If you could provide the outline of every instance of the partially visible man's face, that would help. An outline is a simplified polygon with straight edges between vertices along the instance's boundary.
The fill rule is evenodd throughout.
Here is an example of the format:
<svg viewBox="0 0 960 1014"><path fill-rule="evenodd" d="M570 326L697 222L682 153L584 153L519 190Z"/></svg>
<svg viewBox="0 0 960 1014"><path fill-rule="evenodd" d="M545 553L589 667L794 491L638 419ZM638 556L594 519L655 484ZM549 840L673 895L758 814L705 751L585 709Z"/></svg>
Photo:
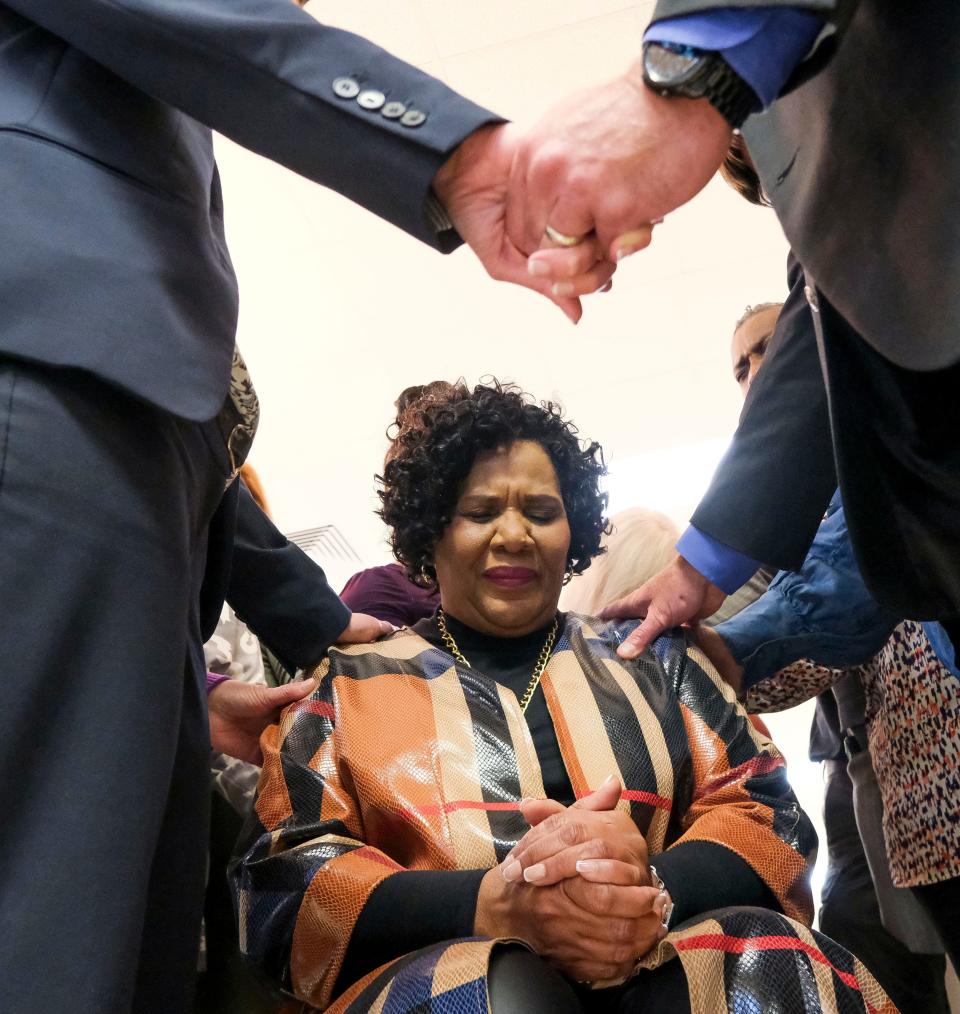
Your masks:
<svg viewBox="0 0 960 1014"><path fill-rule="evenodd" d="M775 305L759 311L747 319L734 333L731 346L731 357L734 376L745 397L756 374L762 364L766 350L773 333L781 309L781 305Z"/></svg>

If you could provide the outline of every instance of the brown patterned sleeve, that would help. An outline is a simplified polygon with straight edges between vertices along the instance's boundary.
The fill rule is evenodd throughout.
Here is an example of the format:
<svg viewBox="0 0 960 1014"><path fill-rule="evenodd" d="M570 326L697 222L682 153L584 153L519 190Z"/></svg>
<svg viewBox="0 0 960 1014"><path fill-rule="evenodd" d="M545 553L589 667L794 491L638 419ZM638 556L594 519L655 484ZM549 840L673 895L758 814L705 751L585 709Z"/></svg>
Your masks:
<svg viewBox="0 0 960 1014"><path fill-rule="evenodd" d="M784 760L772 742L757 732L729 689L700 650L689 645L675 679L691 751L694 779L692 801L682 821L683 833L676 843L700 841L726 846L743 859L769 887L787 915L809 923L813 914L808 865L815 853L817 841L812 825L800 806L787 780Z"/></svg>
<svg viewBox="0 0 960 1014"><path fill-rule="evenodd" d="M312 696L287 708L279 724L268 728L261 740L264 762L256 806L245 833L241 854L230 873L238 899L241 949L245 957L299 998L319 1008L327 1007L355 924L372 890L401 867L385 853L364 844L361 820L349 777L344 777L338 756L335 720L335 681L322 666L320 685Z"/></svg>
<svg viewBox="0 0 960 1014"><path fill-rule="evenodd" d="M851 669L835 669L820 665L808 659L800 659L748 688L743 703L748 714L759 714L782 711L794 707L814 698L850 673Z"/></svg>

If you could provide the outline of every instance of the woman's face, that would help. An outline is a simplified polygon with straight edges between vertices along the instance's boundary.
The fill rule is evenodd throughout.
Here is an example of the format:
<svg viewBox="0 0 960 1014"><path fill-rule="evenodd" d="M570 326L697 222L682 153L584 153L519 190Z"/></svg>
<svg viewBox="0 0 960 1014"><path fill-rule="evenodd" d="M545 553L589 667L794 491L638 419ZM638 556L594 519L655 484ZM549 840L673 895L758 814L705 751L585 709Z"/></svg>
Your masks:
<svg viewBox="0 0 960 1014"><path fill-rule="evenodd" d="M539 443L524 440L478 457L461 488L452 519L435 547L434 562L444 610L464 623L484 633L506 637L519 637L547 624L554 615L565 574L571 535L556 473L549 456Z"/></svg>

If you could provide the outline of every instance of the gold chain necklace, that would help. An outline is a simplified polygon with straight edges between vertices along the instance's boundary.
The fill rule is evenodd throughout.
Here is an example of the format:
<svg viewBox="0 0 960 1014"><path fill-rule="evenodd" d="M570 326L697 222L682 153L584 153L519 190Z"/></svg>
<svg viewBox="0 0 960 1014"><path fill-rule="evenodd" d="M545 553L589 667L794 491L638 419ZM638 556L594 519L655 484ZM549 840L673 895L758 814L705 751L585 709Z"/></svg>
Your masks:
<svg viewBox="0 0 960 1014"><path fill-rule="evenodd" d="M551 656L558 629L558 620L556 616L539 655L529 683L520 701L521 710L524 714L539 684ZM442 640L445 645L458 662L468 668L472 668L470 663L460 650L455 640L446 625L444 610L440 608L437 615L437 621Z"/></svg>

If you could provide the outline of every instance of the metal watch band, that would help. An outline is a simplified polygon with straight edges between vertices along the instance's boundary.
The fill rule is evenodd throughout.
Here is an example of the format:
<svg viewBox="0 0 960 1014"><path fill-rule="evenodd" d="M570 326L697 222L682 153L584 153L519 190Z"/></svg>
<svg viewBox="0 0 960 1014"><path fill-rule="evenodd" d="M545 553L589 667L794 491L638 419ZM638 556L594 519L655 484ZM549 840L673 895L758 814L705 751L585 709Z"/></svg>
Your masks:
<svg viewBox="0 0 960 1014"><path fill-rule="evenodd" d="M721 56L715 54L714 61L715 65L707 81L704 95L711 104L727 121L733 129L738 129L758 105L756 96L752 90Z"/></svg>
<svg viewBox="0 0 960 1014"><path fill-rule="evenodd" d="M666 43L650 42L644 44L643 76L646 84L663 97L705 98L725 119L732 128L737 129L753 111L761 107L753 90L726 61L720 53L703 51L691 46L676 46ZM688 70L672 80L649 68L648 57L659 51L674 54L692 62Z"/></svg>

